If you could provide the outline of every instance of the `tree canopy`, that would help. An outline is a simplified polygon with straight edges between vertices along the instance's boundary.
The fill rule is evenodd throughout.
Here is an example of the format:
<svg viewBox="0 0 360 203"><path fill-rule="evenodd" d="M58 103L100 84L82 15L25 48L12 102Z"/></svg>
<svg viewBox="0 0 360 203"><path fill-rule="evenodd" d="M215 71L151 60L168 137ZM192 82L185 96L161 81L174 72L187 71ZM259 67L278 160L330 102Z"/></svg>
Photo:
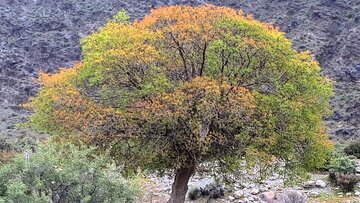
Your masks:
<svg viewBox="0 0 360 203"><path fill-rule="evenodd" d="M199 7L183 6L172 6L155 9L143 19L131 23L123 20L128 19L123 12L100 29L82 40L83 60L70 69L61 69L56 75L41 74L39 81L41 86L40 93L28 104L35 111L28 123L35 129L58 135L71 135L99 147L111 147L113 156L128 169L140 168L157 171L175 171L177 176L191 174L200 167L201 163L213 164L214 168L224 172L233 172L243 156L249 161L260 160L262 164L270 164L275 159L280 159L290 165L308 169L322 167L332 146L326 136L322 120L329 112L329 98L332 93L332 83L326 77L322 76L319 65L311 56L309 52L299 52L293 49L290 41L275 27L269 24L264 24L241 12L230 8L205 5ZM186 175L181 178L175 178L175 182L186 179ZM173 190L182 190L173 186Z"/></svg>

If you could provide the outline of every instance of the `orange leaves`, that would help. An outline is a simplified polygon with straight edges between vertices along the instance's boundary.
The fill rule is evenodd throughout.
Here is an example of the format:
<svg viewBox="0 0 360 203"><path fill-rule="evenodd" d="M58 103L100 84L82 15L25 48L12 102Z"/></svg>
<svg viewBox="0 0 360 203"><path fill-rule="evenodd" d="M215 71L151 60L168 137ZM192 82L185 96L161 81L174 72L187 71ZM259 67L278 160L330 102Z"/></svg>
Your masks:
<svg viewBox="0 0 360 203"><path fill-rule="evenodd" d="M135 25L141 27L147 27L153 29L160 30L164 33L171 33L171 35L180 41L186 42L187 41L197 39L203 41L207 41L215 37L217 33L216 27L218 22L225 18L232 18L242 16L242 12L238 12L232 9L225 7L217 7L209 5L199 6L201 7L181 6L175 6L163 7L152 11L150 15L145 17L142 21L137 22Z"/></svg>
<svg viewBox="0 0 360 203"><path fill-rule="evenodd" d="M199 123L203 119L215 119L218 113L232 114L239 116L241 112L247 112L246 114L250 113L250 111L254 106L254 99L250 92L246 89L241 87L233 87L227 84L221 84L217 81L206 77L196 77L190 81L182 84L173 92L161 94L150 101L143 103L143 108L148 110L147 116L153 115L154 116L163 116L172 118L179 117L188 117L192 119L199 119Z"/></svg>
<svg viewBox="0 0 360 203"><path fill-rule="evenodd" d="M197 38L206 41L215 36L219 31L218 26L222 21L232 19L230 20L240 21L254 27L259 27L271 33L283 34L271 24L263 24L256 20L250 15L245 15L241 10L239 11L226 7L213 6L209 4L197 7L185 6L181 6L177 5L173 6L159 8L151 11L150 15L146 16L143 20L137 22L135 25L141 27L146 27L176 34L177 38L183 40L190 40Z"/></svg>
<svg viewBox="0 0 360 203"><path fill-rule="evenodd" d="M38 81L40 84L49 87L49 86L60 85L69 84L69 82L73 80L77 75L80 69L83 68L83 64L81 62L76 64L71 68L62 68L58 73L50 75L42 72L40 72L40 75Z"/></svg>

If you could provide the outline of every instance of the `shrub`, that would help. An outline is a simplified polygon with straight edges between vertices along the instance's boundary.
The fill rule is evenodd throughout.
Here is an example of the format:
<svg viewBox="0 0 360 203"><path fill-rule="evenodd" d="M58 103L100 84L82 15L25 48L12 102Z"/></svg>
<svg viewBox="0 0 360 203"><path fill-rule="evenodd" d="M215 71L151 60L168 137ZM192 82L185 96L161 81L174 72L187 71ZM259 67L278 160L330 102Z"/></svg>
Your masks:
<svg viewBox="0 0 360 203"><path fill-rule="evenodd" d="M348 155L352 155L358 158L360 158L360 139L359 141L355 141L351 143L347 146L345 147L344 152Z"/></svg>
<svg viewBox="0 0 360 203"><path fill-rule="evenodd" d="M353 156L339 156L330 160L328 167L330 173L343 173L345 174L350 173L355 173L356 163Z"/></svg>
<svg viewBox="0 0 360 203"><path fill-rule="evenodd" d="M201 188L201 193L203 196L207 196L211 199L216 199L220 198L224 196L225 190L220 184L212 183L205 186L206 187Z"/></svg>
<svg viewBox="0 0 360 203"><path fill-rule="evenodd" d="M58 202L134 202L138 193L136 181L125 180L120 174L115 166L106 164L108 160L105 156L96 156L94 148L77 147L66 143L64 147L51 143L46 145L43 143L35 153L25 152L24 155L19 155L14 158L13 162L1 166L0 171L0 202L28 202L26 203Z"/></svg>
<svg viewBox="0 0 360 203"><path fill-rule="evenodd" d="M355 185L359 182L359 179L355 174L356 163L353 156L338 156L340 157L336 157L331 160L329 166L328 166L330 174L329 176L330 180L338 186L344 191L347 192L353 190Z"/></svg>
<svg viewBox="0 0 360 203"><path fill-rule="evenodd" d="M195 187L196 188L191 188L188 193L188 197L190 200L194 200L198 199L201 195L201 190L199 188Z"/></svg>
<svg viewBox="0 0 360 203"><path fill-rule="evenodd" d="M344 191L346 192L350 191L354 191L353 190L355 186L359 181L359 177L358 177L354 174L347 174L339 173L335 175L336 184Z"/></svg>

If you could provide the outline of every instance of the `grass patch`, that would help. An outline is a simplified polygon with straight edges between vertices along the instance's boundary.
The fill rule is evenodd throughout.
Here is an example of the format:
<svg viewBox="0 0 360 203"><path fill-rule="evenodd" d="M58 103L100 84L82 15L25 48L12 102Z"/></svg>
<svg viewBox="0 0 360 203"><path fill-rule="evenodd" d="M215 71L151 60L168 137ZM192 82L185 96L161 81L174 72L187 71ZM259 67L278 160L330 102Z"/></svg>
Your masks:
<svg viewBox="0 0 360 203"><path fill-rule="evenodd" d="M345 197L339 197L335 194L322 193L318 196L320 197L313 198L309 198L309 203L344 203L349 201L354 202L360 202L359 198L352 196L347 196L349 197L343 196Z"/></svg>

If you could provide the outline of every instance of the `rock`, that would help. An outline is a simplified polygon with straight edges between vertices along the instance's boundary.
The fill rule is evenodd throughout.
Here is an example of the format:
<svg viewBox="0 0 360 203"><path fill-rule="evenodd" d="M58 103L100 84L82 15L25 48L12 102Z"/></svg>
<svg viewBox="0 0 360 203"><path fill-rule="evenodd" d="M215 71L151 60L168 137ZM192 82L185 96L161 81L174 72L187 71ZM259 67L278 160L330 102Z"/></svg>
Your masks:
<svg viewBox="0 0 360 203"><path fill-rule="evenodd" d="M306 203L307 201L307 196L301 192L297 190L292 189L288 189L281 193L276 195L275 199L277 200L272 202L277 203ZM320 194L316 192L313 192L312 195L314 197L316 197Z"/></svg>
<svg viewBox="0 0 360 203"><path fill-rule="evenodd" d="M351 192L350 192L348 193L347 193L344 195L348 197L353 195L352 194Z"/></svg>
<svg viewBox="0 0 360 203"><path fill-rule="evenodd" d="M327 184L325 181L321 180L317 180L315 184L317 187L324 188L328 185Z"/></svg>
<svg viewBox="0 0 360 203"><path fill-rule="evenodd" d="M239 183L235 183L234 186L236 189L242 188L242 187Z"/></svg>
<svg viewBox="0 0 360 203"><path fill-rule="evenodd" d="M236 199L232 196L230 196L227 198L231 201L234 201Z"/></svg>
<svg viewBox="0 0 360 203"><path fill-rule="evenodd" d="M267 187L263 186L262 187L261 186L259 190L261 191L259 192L265 192L269 189Z"/></svg>
<svg viewBox="0 0 360 203"><path fill-rule="evenodd" d="M304 189L310 189L316 187L316 182L314 181L308 181L304 183L303 186Z"/></svg>
<svg viewBox="0 0 360 203"><path fill-rule="evenodd" d="M273 175L269 177L269 180L273 180L271 181L279 179L280 175L276 173L273 174Z"/></svg>
<svg viewBox="0 0 360 203"><path fill-rule="evenodd" d="M360 188L360 183L359 181L356 185L357 188Z"/></svg>
<svg viewBox="0 0 360 203"><path fill-rule="evenodd" d="M356 196L360 196L360 191L355 191L354 194Z"/></svg>
<svg viewBox="0 0 360 203"><path fill-rule="evenodd" d="M260 193L260 190L258 188L254 188L251 190L251 194L256 195Z"/></svg>
<svg viewBox="0 0 360 203"><path fill-rule="evenodd" d="M318 197L319 196L319 192L313 191L312 190L309 194L310 197Z"/></svg>
<svg viewBox="0 0 360 203"><path fill-rule="evenodd" d="M246 187L251 188L255 188L257 186L253 183L250 184Z"/></svg>
<svg viewBox="0 0 360 203"><path fill-rule="evenodd" d="M260 196L262 200L266 202L270 202L274 200L275 199L275 195L277 195L272 191L268 191L270 192L265 192L260 195L262 196Z"/></svg>
<svg viewBox="0 0 360 203"><path fill-rule="evenodd" d="M239 191L235 191L233 195L235 197L233 198L239 199L244 196L244 192L241 190L237 190Z"/></svg>
<svg viewBox="0 0 360 203"><path fill-rule="evenodd" d="M360 173L360 166L359 166L355 168L356 173Z"/></svg>

